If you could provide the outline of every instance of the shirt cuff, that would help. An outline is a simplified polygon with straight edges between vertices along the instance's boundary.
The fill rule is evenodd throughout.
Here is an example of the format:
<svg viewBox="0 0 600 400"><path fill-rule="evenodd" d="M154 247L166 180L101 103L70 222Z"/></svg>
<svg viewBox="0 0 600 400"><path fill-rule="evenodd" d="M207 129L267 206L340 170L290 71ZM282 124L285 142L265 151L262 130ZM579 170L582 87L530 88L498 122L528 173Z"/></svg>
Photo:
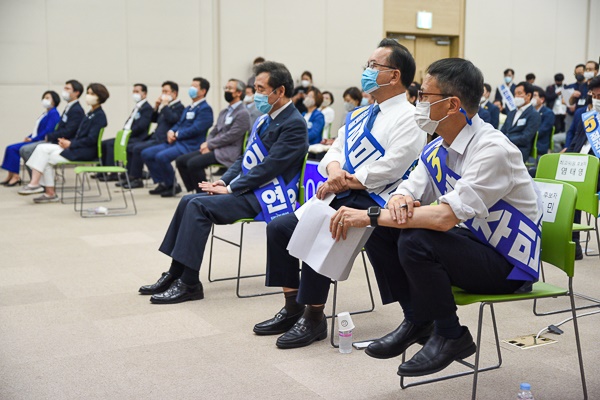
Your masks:
<svg viewBox="0 0 600 400"><path fill-rule="evenodd" d="M455 190L440 197L438 201L448 204L451 208L457 218L462 222L466 221L476 216L475 210L470 206L462 202L458 193Z"/></svg>
<svg viewBox="0 0 600 400"><path fill-rule="evenodd" d="M232 194L233 192L230 185L227 185L226 187L229 194Z"/></svg>
<svg viewBox="0 0 600 400"><path fill-rule="evenodd" d="M368 175L366 168L362 168L357 171L356 172L354 175L355 178L364 186L368 189L369 189L366 183L365 183L367 179Z"/></svg>

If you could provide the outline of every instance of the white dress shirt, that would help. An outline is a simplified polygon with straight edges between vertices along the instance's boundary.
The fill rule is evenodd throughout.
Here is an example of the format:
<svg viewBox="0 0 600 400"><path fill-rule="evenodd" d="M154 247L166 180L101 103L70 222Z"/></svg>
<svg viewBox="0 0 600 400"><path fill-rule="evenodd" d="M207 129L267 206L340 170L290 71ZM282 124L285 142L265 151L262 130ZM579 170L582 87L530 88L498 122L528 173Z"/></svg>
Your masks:
<svg viewBox="0 0 600 400"><path fill-rule="evenodd" d="M522 107L517 109L516 113L513 120L513 126L516 125L516 124L518 120L526 109L531 106L531 102L526 105L522 106Z"/></svg>
<svg viewBox="0 0 600 400"><path fill-rule="evenodd" d="M132 112L126 122L123 128L123 130L131 130L131 127L136 116L143 104L147 102L147 101L148 100L144 99L138 102L137 102Z"/></svg>
<svg viewBox="0 0 600 400"><path fill-rule="evenodd" d="M424 164L420 162L409 178L401 183L395 194L409 195L415 199L421 199L421 204L430 204L436 200L448 204L458 219L465 221L475 217L482 219L488 217L490 208L501 199L512 205L536 223L541 215L541 200L522 160L522 153L503 133L484 123L479 116L475 114L471 125L466 125L449 147L444 141L442 145L448 150L447 163L448 167L462 177L456 183L454 189L442 196Z"/></svg>
<svg viewBox="0 0 600 400"><path fill-rule="evenodd" d="M412 164L426 144L426 133L419 128L414 119L415 107L407 101L406 94L402 93L387 100L380 104L380 111L375 120L372 130L372 135L385 150L385 155L367 165L360 165L355 172L355 176L370 193L377 193L381 191L388 185L400 179ZM345 160L344 146L345 142L345 125L339 129L337 138L319 164L318 169L323 176L327 176L327 166L332 162L338 162L343 167Z"/></svg>

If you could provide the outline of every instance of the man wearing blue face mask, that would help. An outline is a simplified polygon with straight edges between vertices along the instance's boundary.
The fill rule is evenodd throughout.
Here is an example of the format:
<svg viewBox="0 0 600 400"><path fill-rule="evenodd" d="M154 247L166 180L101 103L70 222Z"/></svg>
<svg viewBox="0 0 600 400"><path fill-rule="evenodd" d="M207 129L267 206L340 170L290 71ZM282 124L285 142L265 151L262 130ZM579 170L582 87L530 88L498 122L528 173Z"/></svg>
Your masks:
<svg viewBox="0 0 600 400"><path fill-rule="evenodd" d="M182 190L175 182L175 171L170 163L181 155L199 150L201 143L205 141L207 132L213 123L213 110L204 99L211 85L206 79L198 77L193 79L192 84L188 90L188 94L192 100L192 104L185 108L178 122L167 132L167 143L160 144L143 150L141 156L148 168L153 181L158 184L155 188L149 191L150 194L165 197L170 197Z"/></svg>
<svg viewBox="0 0 600 400"><path fill-rule="evenodd" d="M242 218L253 218L258 221L268 221L294 211L301 168L308 149L308 135L305 121L292 103L293 80L287 68L281 63L266 61L255 66L255 105L264 115L258 118L253 127L246 150L217 182L202 182L199 186L203 193L184 196L180 202L159 250L172 259L169 271L162 274L156 283L139 288L140 295L152 295L150 302L157 304L176 303L204 298L204 294L199 275L205 248L213 224L230 224Z"/></svg>
<svg viewBox="0 0 600 400"><path fill-rule="evenodd" d="M505 88L509 90L512 96L514 96L516 86L514 83L514 77L515 73L512 68L508 68L504 70L504 81L496 90L495 97L495 101L502 102L502 113L506 114L510 111L510 107L506 107L511 103L509 98L507 98L511 96L506 92L502 94L502 89Z"/></svg>
<svg viewBox="0 0 600 400"><path fill-rule="evenodd" d="M384 304L399 301L405 318L397 329L369 345L365 353L376 358L390 358L398 356L415 343L425 344L412 358L399 366L398 374L402 376L420 376L438 372L453 362L471 356L477 349L467 327L459 325L452 287L456 286L472 293L501 294L530 291L539 274L539 251L542 205L518 149L500 132L482 121L477 113L483 89L483 73L469 61L457 58L438 60L428 67L419 96L419 102L415 116L417 124L428 133L437 132L440 137L427 145L419 157L419 163L408 179L401 183L375 222L381 229L375 230L365 246L374 268ZM344 239L349 227L362 227L375 224L365 211L342 207L331 219L330 228L336 239ZM494 215L505 215L501 224L492 225Z"/></svg>
<svg viewBox="0 0 600 400"><path fill-rule="evenodd" d="M335 209L347 206L368 210L374 216L378 214L390 195L406 176L411 166L426 142L426 135L416 124L414 117L415 107L407 101L406 89L412 82L415 72L415 62L408 49L391 39L383 39L370 57L363 73L361 81L363 90L374 98L375 104L360 107L348 113L345 125L338 132L337 138L319 164L319 173L329 178L318 190L316 196L322 200L331 193L336 195L329 205ZM271 335L284 334L276 340L277 347L289 349L306 346L326 337L326 322L323 310L328 296L331 279L317 273L308 265L303 262L301 275L299 271L300 261L287 252L287 246L298 223L298 219L293 213L273 220L267 227L267 286L283 287L285 306L272 318L255 325L254 332L258 335Z"/></svg>

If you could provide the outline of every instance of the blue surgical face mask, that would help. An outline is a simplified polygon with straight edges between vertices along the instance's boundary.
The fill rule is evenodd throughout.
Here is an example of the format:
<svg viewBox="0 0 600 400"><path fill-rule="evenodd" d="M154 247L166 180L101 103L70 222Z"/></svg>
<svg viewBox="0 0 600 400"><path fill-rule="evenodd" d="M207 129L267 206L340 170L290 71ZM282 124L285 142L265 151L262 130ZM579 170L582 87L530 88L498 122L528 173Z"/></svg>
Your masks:
<svg viewBox="0 0 600 400"><path fill-rule="evenodd" d="M363 91L367 93L371 93L375 91L381 87L390 85L390 83L380 85L376 82L380 71L381 72L393 71L393 69L385 70L381 71L373 68L366 68L362 74L361 83Z"/></svg>
<svg viewBox="0 0 600 400"><path fill-rule="evenodd" d="M197 97L198 95L198 89L196 87L192 86L188 89L188 92L189 96L193 99Z"/></svg>
<svg viewBox="0 0 600 400"><path fill-rule="evenodd" d="M506 83L507 84L511 83L511 82L513 78L510 76L505 76L504 79Z"/></svg>
<svg viewBox="0 0 600 400"><path fill-rule="evenodd" d="M369 103L368 99L364 97L361 100L360 104L361 108L363 106L367 106Z"/></svg>
<svg viewBox="0 0 600 400"><path fill-rule="evenodd" d="M268 103L268 98L275 90L268 95L267 95L259 93L255 93L254 98L254 102L257 109L261 112L266 114L270 112L273 106L273 104Z"/></svg>

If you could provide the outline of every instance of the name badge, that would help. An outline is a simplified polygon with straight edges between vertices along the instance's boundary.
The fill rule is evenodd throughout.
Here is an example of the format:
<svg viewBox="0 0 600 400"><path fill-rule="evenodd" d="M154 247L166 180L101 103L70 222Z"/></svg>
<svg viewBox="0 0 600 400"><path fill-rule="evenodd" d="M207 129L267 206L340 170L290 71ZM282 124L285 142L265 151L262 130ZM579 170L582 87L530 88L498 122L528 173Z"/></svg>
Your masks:
<svg viewBox="0 0 600 400"><path fill-rule="evenodd" d="M66 123L68 119L68 115L66 114L65 113L62 117L62 122L65 123Z"/></svg>
<svg viewBox="0 0 600 400"><path fill-rule="evenodd" d="M517 126L524 126L526 123L526 119L521 119L517 121Z"/></svg>
<svg viewBox="0 0 600 400"><path fill-rule="evenodd" d="M136 120L140 118L140 114L141 113L137 112L134 117L135 120L136 118Z"/></svg>
<svg viewBox="0 0 600 400"><path fill-rule="evenodd" d="M186 113L186 119L189 120L194 119L195 117L195 113L196 112L190 111Z"/></svg>
<svg viewBox="0 0 600 400"><path fill-rule="evenodd" d="M310 129L312 128L313 124L312 122L308 122L307 124L307 128Z"/></svg>
<svg viewBox="0 0 600 400"><path fill-rule="evenodd" d="M227 117L226 117L225 121L225 125L230 125L232 123L233 119L233 117L231 116Z"/></svg>
<svg viewBox="0 0 600 400"><path fill-rule="evenodd" d="M584 97L583 99L579 99L577 103L578 107L579 106L585 105L586 101L586 100Z"/></svg>

